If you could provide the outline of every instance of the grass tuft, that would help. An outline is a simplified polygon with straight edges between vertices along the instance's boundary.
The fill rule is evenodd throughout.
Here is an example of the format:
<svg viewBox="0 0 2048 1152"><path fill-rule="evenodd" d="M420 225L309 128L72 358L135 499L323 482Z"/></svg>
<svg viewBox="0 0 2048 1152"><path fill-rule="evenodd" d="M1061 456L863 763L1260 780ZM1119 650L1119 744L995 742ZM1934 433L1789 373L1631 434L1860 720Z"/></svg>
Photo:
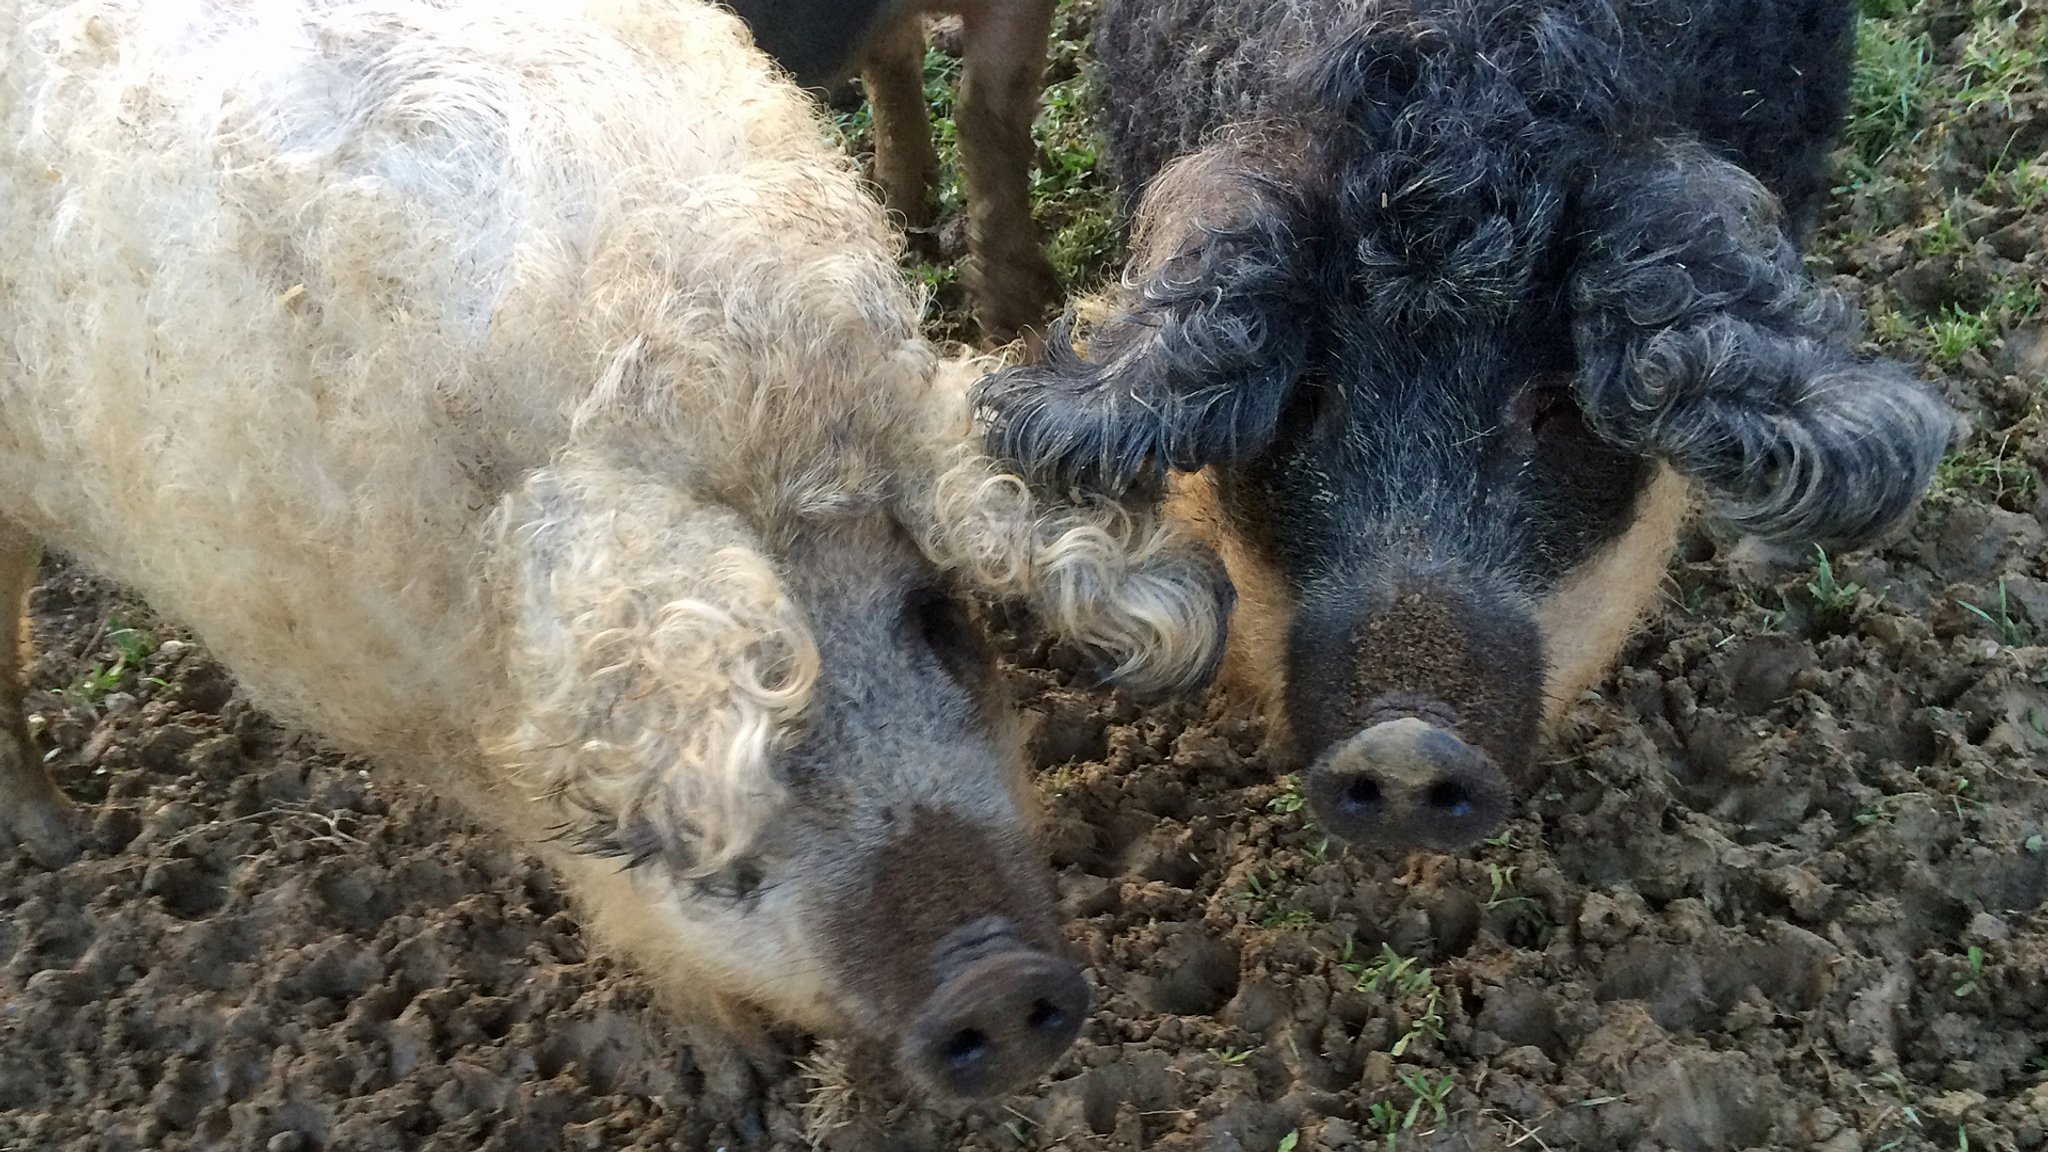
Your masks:
<svg viewBox="0 0 2048 1152"><path fill-rule="evenodd" d="M1851 85L1851 115L1843 137L1855 160L1873 170L1896 148L1915 139L1933 72L1932 40L1925 32L1909 34L1882 20L1867 19L1859 23L1857 57Z"/></svg>

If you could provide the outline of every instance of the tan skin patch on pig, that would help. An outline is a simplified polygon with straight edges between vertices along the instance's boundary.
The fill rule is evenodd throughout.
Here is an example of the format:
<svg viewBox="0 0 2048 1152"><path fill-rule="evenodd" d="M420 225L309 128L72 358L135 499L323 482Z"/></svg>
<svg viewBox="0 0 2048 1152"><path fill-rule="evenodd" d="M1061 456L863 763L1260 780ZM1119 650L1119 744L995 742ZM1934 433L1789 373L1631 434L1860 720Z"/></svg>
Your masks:
<svg viewBox="0 0 2048 1152"><path fill-rule="evenodd" d="M1238 597L1230 620L1226 656L1216 679L1230 695L1253 702L1268 715L1274 735L1285 738L1281 703L1284 698L1287 640L1294 613L1294 595L1285 578L1262 550L1233 531L1220 507L1209 470L1173 476L1164 508L1167 517L1213 548L1223 560Z"/></svg>
<svg viewBox="0 0 2048 1152"><path fill-rule="evenodd" d="M1665 568L1693 506L1692 484L1667 467L1662 468L1641 497L1640 514L1628 531L1579 568L1541 606L1536 617L1548 660L1543 726L1553 726L1571 704L1604 676L1618 649L1646 615L1659 593ZM1175 475L1166 503L1166 514L1215 549L1223 559L1239 596L1230 624L1229 645L1217 682L1232 696L1255 702L1267 715L1277 737L1286 737L1280 704L1284 698L1286 641L1294 612L1294 594L1281 573L1257 547L1232 531L1220 508L1209 472Z"/></svg>
<svg viewBox="0 0 2048 1152"><path fill-rule="evenodd" d="M1662 466L1639 500L1638 513L1629 530L1572 573L1539 607L1537 618L1549 664L1545 690L1544 726L1551 727L1586 690L1602 679L1622 644L1645 616L1660 592L1663 577L1693 503L1691 483L1666 466Z"/></svg>

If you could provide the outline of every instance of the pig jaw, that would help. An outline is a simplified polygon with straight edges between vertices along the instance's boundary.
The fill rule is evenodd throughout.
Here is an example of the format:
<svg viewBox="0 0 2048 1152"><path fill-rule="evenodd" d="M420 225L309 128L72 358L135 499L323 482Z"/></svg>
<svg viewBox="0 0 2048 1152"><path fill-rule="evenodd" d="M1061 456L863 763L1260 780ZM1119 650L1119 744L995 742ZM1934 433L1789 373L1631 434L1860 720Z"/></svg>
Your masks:
<svg viewBox="0 0 2048 1152"><path fill-rule="evenodd" d="M943 810L920 806L898 823L900 830L829 918L826 945L855 1032L893 1054L897 1072L920 1091L942 1100L974 1100L1028 1088L1072 1044L1090 1010L1090 992L1058 933L1050 880L1030 844Z"/></svg>
<svg viewBox="0 0 2048 1152"><path fill-rule="evenodd" d="M1540 635L1528 612L1508 596L1489 593L1480 581L1399 576L1374 595L1306 598L1293 624L1286 705L1295 739L1310 762L1305 789L1322 825L1360 846L1459 850L1497 832L1506 819L1515 782L1527 776L1542 712L1545 668Z"/></svg>

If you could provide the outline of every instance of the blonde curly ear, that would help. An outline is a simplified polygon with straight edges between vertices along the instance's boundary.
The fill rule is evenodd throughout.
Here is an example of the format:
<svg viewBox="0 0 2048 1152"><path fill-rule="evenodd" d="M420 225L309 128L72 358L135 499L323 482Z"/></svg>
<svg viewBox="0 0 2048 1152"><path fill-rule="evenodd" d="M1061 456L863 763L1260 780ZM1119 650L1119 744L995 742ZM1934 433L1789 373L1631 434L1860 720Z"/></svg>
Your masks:
<svg viewBox="0 0 2048 1152"><path fill-rule="evenodd" d="M899 502L929 559L985 592L1026 603L1052 632L1103 657L1114 680L1140 693L1178 692L1200 686L1212 676L1221 656L1233 594L1221 563L1208 549L1160 518L1154 507L1102 498L1048 499L972 447L965 383L992 364L966 359L945 364L935 378L923 469L904 472L932 479L905 492Z"/></svg>
<svg viewBox="0 0 2048 1152"><path fill-rule="evenodd" d="M573 458L535 473L500 513L497 542L513 625L508 661L519 711L491 749L538 790L580 810L589 820L577 833L587 847L634 857L662 853L691 874L712 874L743 855L785 795L771 760L802 719L818 675L819 656L805 623L750 532L731 511L695 504L674 486L602 461Z"/></svg>

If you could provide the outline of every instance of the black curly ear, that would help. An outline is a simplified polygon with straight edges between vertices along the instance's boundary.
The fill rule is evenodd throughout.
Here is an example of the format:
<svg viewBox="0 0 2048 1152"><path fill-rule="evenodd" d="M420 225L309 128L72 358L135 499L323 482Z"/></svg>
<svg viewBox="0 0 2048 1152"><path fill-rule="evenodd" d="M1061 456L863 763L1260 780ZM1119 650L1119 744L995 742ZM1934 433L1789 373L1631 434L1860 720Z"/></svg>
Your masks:
<svg viewBox="0 0 2048 1152"><path fill-rule="evenodd" d="M1777 540L1857 546L1883 533L1917 503L1948 443L1954 422L1950 411L1901 364L1857 359L1847 348L1856 324L1847 301L1810 281L1781 226L1776 202L1746 171L1695 150L1670 148L1622 171L1604 170L1582 197L1578 253L1569 279L1574 339L1581 363L1577 394L1590 428L1621 447L1660 457L1704 483L1717 499L1719 513L1744 530Z"/></svg>
<svg viewBox="0 0 2048 1152"><path fill-rule="evenodd" d="M1160 175L1145 197L1117 310L1091 332L1085 355L1073 348L1071 311L1048 339L1046 363L999 371L976 385L972 400L986 421L989 450L1042 480L1118 493L1159 467L1188 471L1253 455L1267 444L1306 359L1310 288L1303 212L1288 187L1248 168L1234 148L1218 147L1185 159Z"/></svg>

